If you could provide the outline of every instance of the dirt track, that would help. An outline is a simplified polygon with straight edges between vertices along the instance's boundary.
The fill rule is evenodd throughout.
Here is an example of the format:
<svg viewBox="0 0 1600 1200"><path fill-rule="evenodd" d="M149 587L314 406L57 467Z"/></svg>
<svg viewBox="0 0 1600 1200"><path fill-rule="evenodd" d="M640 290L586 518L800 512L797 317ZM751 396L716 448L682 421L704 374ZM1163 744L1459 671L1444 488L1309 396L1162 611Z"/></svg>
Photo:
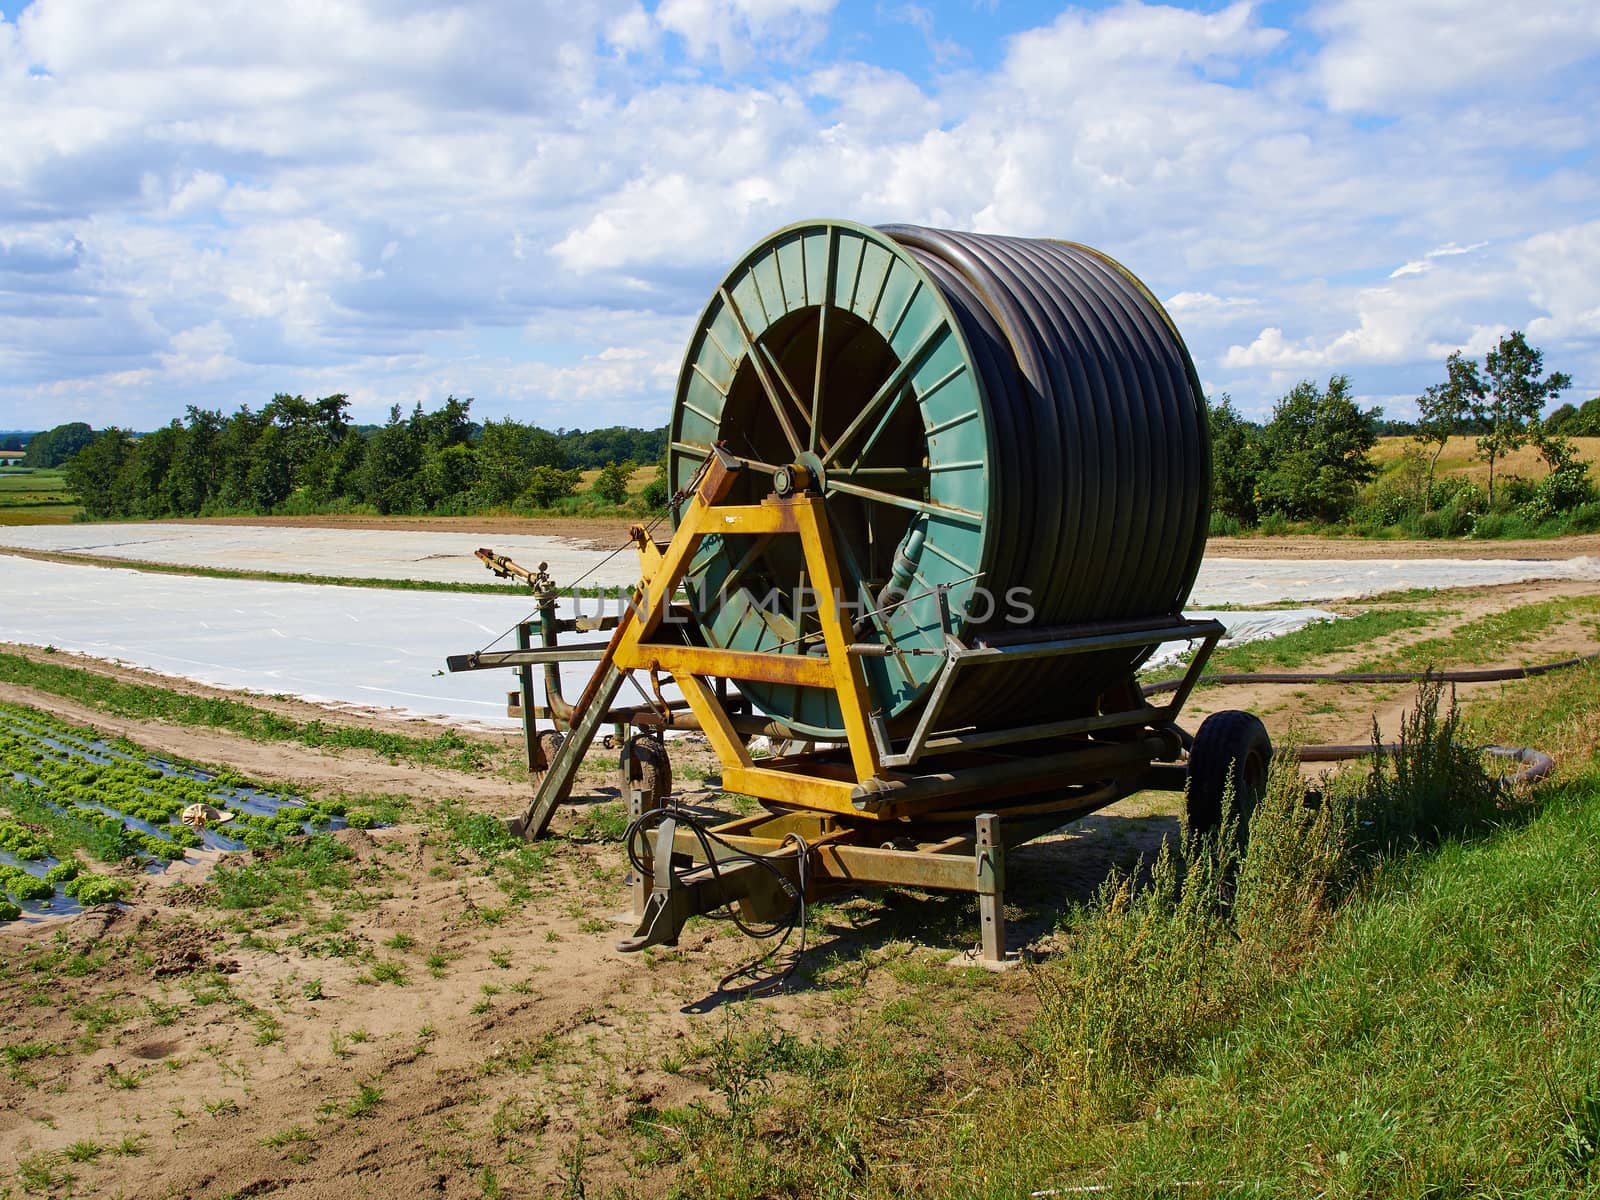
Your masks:
<svg viewBox="0 0 1600 1200"><path fill-rule="evenodd" d="M1515 559L1551 560L1600 555L1600 533L1548 539L1504 540L1447 539L1429 540L1391 540L1297 536L1211 537L1207 544L1207 555L1217 557L1301 560L1320 559L1352 560L1398 558Z"/></svg>
<svg viewBox="0 0 1600 1200"><path fill-rule="evenodd" d="M1220 557L1278 559L1465 558L1556 559L1600 555L1600 533L1552 539L1516 540L1443 539L1418 541L1298 536L1213 537L1208 541L1207 553ZM598 549L610 549L627 542L630 521L624 519L565 517L409 517L323 516L315 517L255 517L194 519L197 524L278 526L307 528L412 530L485 534L520 534L554 536L583 541Z"/></svg>

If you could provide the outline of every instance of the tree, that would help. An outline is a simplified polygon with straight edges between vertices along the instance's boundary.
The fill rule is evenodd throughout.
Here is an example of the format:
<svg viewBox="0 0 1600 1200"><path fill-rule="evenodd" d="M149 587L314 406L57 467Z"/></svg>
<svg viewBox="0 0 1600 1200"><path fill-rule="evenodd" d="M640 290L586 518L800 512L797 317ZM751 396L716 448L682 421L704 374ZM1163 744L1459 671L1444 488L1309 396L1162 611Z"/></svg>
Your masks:
<svg viewBox="0 0 1600 1200"><path fill-rule="evenodd" d="M437 450L429 450L425 457L420 478L422 500L429 509L458 512L464 511L468 506L468 496L477 477L477 459L471 448L464 444L456 443Z"/></svg>
<svg viewBox="0 0 1600 1200"><path fill-rule="evenodd" d="M192 405L187 407L186 423L176 445L164 488L164 506L168 514L191 516L200 514L207 503L220 492L222 472L217 447L225 421L220 410L203 410Z"/></svg>
<svg viewBox="0 0 1600 1200"><path fill-rule="evenodd" d="M475 491L478 503L484 505L507 505L518 499L528 489L532 472L542 466L558 472L568 465L558 439L547 431L507 418L501 421L489 421L484 424L476 446L478 473Z"/></svg>
<svg viewBox="0 0 1600 1200"><path fill-rule="evenodd" d="M1272 419L1260 435L1263 461L1260 477L1258 507L1264 512L1276 512L1291 519L1311 519L1329 523L1345 519L1352 509L1359 487L1377 474L1369 453L1376 442L1380 409L1361 410L1351 398L1348 377L1334 374L1324 393L1311 381L1302 381L1274 407Z"/></svg>
<svg viewBox="0 0 1600 1200"><path fill-rule="evenodd" d="M528 477L525 489L519 496L519 500L529 506L539 508L550 508L558 500L573 493L576 489L580 476L578 470L565 470L549 465L541 465L532 469Z"/></svg>
<svg viewBox="0 0 1600 1200"><path fill-rule="evenodd" d="M1580 409L1568 402L1563 404L1542 420L1544 431L1553 436L1584 436L1576 427L1580 418Z"/></svg>
<svg viewBox="0 0 1600 1200"><path fill-rule="evenodd" d="M93 518L106 518L125 515L124 499L119 486L130 455L131 442L126 431L113 427L100 432L89 445L82 448L66 465L67 485L77 494L86 514Z"/></svg>
<svg viewBox="0 0 1600 1200"><path fill-rule="evenodd" d="M603 468L593 484L592 489L595 495L605 502L614 506L621 505L627 500L628 486L633 467L631 462L609 464Z"/></svg>
<svg viewBox="0 0 1600 1200"><path fill-rule="evenodd" d="M1564 404L1547 418L1544 424L1550 433L1573 437L1600 437L1600 396L1585 402L1581 407L1575 408L1570 404Z"/></svg>
<svg viewBox="0 0 1600 1200"><path fill-rule="evenodd" d="M256 512L269 513L289 496L293 489L293 474L290 453L290 439L277 424L267 425L252 447L250 464L246 476L246 485L250 508Z"/></svg>
<svg viewBox="0 0 1600 1200"><path fill-rule="evenodd" d="M71 422L35 435L28 443L22 465L31 468L53 468L62 465L95 439L95 433L91 426L82 422Z"/></svg>
<svg viewBox="0 0 1600 1200"><path fill-rule="evenodd" d="M641 492L641 501L648 510L658 513L666 508L672 496L666 459L663 455L656 465L655 475Z"/></svg>
<svg viewBox="0 0 1600 1200"><path fill-rule="evenodd" d="M1475 361L1467 359L1458 351L1451 354L1446 360L1446 382L1432 385L1418 399L1419 416L1415 440L1433 448L1428 463L1423 498L1423 512L1429 512L1437 462L1450 437L1484 399L1486 386L1478 372Z"/></svg>
<svg viewBox="0 0 1600 1200"><path fill-rule="evenodd" d="M1488 423L1487 431L1476 440L1479 454L1489 465L1488 502L1493 505L1496 463L1506 455L1525 444L1547 401L1555 398L1571 384L1570 376L1556 371L1541 380L1543 353L1528 344L1521 330L1516 330L1504 336L1486 356L1487 394L1474 408L1474 414Z"/></svg>
<svg viewBox="0 0 1600 1200"><path fill-rule="evenodd" d="M1211 504L1213 509L1246 525L1253 525L1257 522L1256 487L1261 457L1260 428L1244 419L1233 406L1229 395L1224 394L1217 403L1210 405L1208 411L1211 438L1212 476Z"/></svg>
<svg viewBox="0 0 1600 1200"><path fill-rule="evenodd" d="M400 406L391 407L389 422L373 436L366 452L361 474L363 498L383 514L409 510L414 504L418 490L414 478L422 465L423 447L420 406L410 420L402 420Z"/></svg>

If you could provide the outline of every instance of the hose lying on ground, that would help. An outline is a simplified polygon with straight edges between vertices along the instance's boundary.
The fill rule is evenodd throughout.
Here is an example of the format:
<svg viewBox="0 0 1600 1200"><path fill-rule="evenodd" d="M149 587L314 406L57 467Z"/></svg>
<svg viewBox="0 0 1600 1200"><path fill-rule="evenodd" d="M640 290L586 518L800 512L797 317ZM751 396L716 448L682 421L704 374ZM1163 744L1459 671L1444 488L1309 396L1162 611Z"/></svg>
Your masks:
<svg viewBox="0 0 1600 1200"><path fill-rule="evenodd" d="M1281 672L1223 673L1202 676L1197 685L1261 683L1282 684L1318 683L1369 684L1420 682L1467 683L1508 681L1535 677L1555 671L1600 662L1600 652L1543 664L1520 667L1423 672L1313 673ZM1149 696L1177 690L1183 683L1182 677L1142 685L1142 694Z"/></svg>
<svg viewBox="0 0 1600 1200"><path fill-rule="evenodd" d="M1199 683L1232 684L1262 683L1285 684L1314 683L1368 684L1381 683L1466 683L1512 681L1600 662L1600 652L1552 662L1519 667L1422 672L1310 673L1286 672L1225 673L1203 676ZM1522 769L1504 781L1515 786L1530 784L1547 776L1555 765L1551 756L1532 747L1484 746L1480 752L1524 764ZM1378 744L1324 744L1299 747L1298 756L1301 762L1332 762L1364 757L1380 752L1395 754L1401 749L1398 743ZM1142 692L1147 696L1175 690L1184 682L1180 678L1143 685Z"/></svg>
<svg viewBox="0 0 1600 1200"><path fill-rule="evenodd" d="M1504 778L1503 782L1512 786L1520 786L1538 781L1548 775L1555 765L1550 755L1535 748L1491 745L1478 748L1481 753L1523 764L1522 770ZM1398 754L1402 748L1401 743L1367 743L1363 744L1324 744L1299 747L1296 753L1300 763L1334 762L1371 756L1376 753Z"/></svg>

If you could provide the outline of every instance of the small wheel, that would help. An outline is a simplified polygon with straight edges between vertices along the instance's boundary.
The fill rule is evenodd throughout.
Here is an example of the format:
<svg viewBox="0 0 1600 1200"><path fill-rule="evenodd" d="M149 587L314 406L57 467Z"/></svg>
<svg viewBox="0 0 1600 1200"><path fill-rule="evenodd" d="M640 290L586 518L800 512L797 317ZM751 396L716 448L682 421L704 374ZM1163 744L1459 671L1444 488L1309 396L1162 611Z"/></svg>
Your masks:
<svg viewBox="0 0 1600 1200"><path fill-rule="evenodd" d="M606 750L614 750L619 748L620 743L615 734L607 733L602 737L601 741L602 747Z"/></svg>
<svg viewBox="0 0 1600 1200"><path fill-rule="evenodd" d="M643 794L643 807L647 810L660 807L672 792L672 778L669 757L662 741L650 734L637 734L627 740L619 757L619 783L623 793L637 787Z"/></svg>
<svg viewBox="0 0 1600 1200"><path fill-rule="evenodd" d="M547 730L539 733L537 741L544 760L544 770L548 770L565 739L565 735L555 730Z"/></svg>
<svg viewBox="0 0 1600 1200"><path fill-rule="evenodd" d="M1222 824L1224 796L1231 776L1234 780L1236 813L1241 831L1247 824L1252 811L1267 789L1268 766L1272 753L1270 738L1262 722L1251 713L1228 709L1211 715L1202 722L1189 751L1186 809L1189 828L1198 833L1211 833Z"/></svg>

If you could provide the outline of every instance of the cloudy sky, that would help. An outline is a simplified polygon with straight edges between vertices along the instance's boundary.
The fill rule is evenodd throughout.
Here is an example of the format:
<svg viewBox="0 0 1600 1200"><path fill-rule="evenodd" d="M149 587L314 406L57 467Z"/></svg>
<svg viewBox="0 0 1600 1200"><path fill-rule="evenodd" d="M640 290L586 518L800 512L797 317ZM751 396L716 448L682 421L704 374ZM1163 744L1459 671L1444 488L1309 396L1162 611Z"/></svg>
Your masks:
<svg viewBox="0 0 1600 1200"><path fill-rule="evenodd" d="M71 419L149 429L193 404L229 410L277 393L350 393L359 419L453 394L476 397L474 414L570 427L664 422L680 355L698 311L736 256L775 227L813 216L914 223L1085 241L1123 260L1170 306L1209 388L1259 415L1296 379L1348 372L1359 394L1401 416L1454 348L1478 352L1516 326L1576 379L1575 399L1600 393L1600 5L1588 0L1319 0L1306 4L835 3L830 0L534 0L447 5L339 0L38 0L0 17L0 428L42 428Z"/></svg>

